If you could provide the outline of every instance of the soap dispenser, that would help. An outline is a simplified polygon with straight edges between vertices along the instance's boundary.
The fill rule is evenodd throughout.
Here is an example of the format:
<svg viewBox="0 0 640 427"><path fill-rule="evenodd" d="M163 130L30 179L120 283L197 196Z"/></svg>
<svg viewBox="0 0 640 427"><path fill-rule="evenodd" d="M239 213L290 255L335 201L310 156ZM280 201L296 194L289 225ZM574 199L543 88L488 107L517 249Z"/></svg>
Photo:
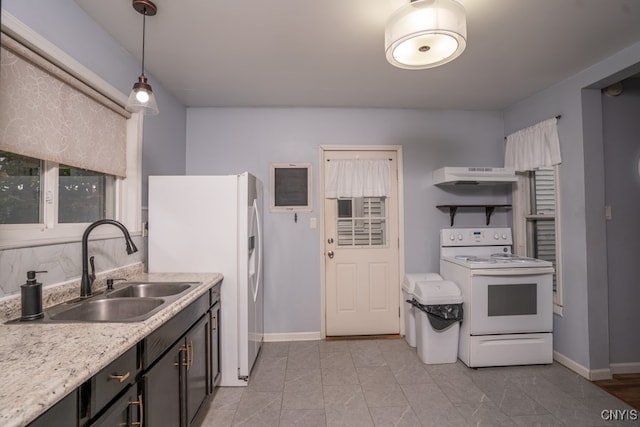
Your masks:
<svg viewBox="0 0 640 427"><path fill-rule="evenodd" d="M36 282L36 273L45 273L48 271L27 271L27 280L25 284L21 285L21 306L22 310L21 321L26 321L35 320L43 317L42 294L42 283Z"/></svg>

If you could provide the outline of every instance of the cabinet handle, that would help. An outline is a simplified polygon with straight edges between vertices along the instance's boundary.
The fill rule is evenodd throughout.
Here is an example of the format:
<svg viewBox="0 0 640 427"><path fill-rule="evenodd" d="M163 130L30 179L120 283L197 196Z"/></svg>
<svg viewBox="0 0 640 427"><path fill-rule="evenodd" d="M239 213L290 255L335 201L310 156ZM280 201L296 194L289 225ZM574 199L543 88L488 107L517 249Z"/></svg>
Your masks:
<svg viewBox="0 0 640 427"><path fill-rule="evenodd" d="M184 346L181 346L178 352L178 362L174 362L174 366L183 366L188 368L189 366L189 361L188 363L189 355L188 357L189 352L188 347L183 345ZM183 351L187 353L187 360L181 363L182 359L182 355Z"/></svg>
<svg viewBox="0 0 640 427"><path fill-rule="evenodd" d="M142 427L143 427L143 404L142 395L138 395L138 400L136 401L130 402L130 405L135 405L139 406L139 422L131 422L131 426Z"/></svg>
<svg viewBox="0 0 640 427"><path fill-rule="evenodd" d="M213 315L215 316L212 316L212 331L217 331L217 315Z"/></svg>
<svg viewBox="0 0 640 427"><path fill-rule="evenodd" d="M121 383L128 379L130 375L130 372L126 372L126 373L121 375L115 374L113 374L109 375L108 380L117 380Z"/></svg>
<svg viewBox="0 0 640 427"><path fill-rule="evenodd" d="M187 347L187 364L189 370L193 364L193 343L191 340Z"/></svg>

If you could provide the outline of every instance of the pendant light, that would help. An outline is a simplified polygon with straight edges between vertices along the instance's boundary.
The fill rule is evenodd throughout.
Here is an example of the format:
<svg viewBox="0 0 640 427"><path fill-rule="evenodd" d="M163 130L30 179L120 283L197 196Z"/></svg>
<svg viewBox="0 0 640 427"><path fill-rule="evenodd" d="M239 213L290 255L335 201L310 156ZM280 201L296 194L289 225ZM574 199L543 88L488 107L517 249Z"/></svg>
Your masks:
<svg viewBox="0 0 640 427"><path fill-rule="evenodd" d="M151 0L132 0L133 8L143 16L142 60L142 71L138 79L134 84L127 103L126 109L131 112L147 115L155 115L159 113L158 107L151 86L147 81L147 78L144 73L145 43L145 30L146 16L154 16L157 12L157 7Z"/></svg>
<svg viewBox="0 0 640 427"><path fill-rule="evenodd" d="M425 69L439 66L447 63L458 57L464 50L466 46L466 16L464 7L457 0L412 0L408 3L396 10L388 20L385 30L385 48L387 61L397 67L405 69Z"/></svg>

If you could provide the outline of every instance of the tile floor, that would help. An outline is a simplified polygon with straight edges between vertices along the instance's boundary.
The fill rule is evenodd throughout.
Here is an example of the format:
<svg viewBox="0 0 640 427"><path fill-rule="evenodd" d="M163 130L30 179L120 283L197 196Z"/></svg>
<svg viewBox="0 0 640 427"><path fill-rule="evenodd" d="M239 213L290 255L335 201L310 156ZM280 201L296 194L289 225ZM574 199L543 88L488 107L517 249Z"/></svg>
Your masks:
<svg viewBox="0 0 640 427"><path fill-rule="evenodd" d="M210 403L203 426L302 426L306 427L325 426L570 426L623 426L640 425L640 421L604 421L600 415L603 410L631 410L629 406L559 364L535 366L469 369L463 364L424 365L403 339L386 340L318 341L265 343L247 387L220 387Z"/></svg>

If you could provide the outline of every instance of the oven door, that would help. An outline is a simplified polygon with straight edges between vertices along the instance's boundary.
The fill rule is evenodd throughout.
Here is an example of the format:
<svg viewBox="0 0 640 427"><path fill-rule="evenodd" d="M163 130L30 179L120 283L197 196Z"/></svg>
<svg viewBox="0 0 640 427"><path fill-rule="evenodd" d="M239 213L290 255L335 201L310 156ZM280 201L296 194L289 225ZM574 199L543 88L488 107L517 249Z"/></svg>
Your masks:
<svg viewBox="0 0 640 427"><path fill-rule="evenodd" d="M483 269L473 270L471 278L471 294L468 300L468 309L465 315L469 317L470 335L547 332L551 332L553 321L552 268L517 268L515 269Z"/></svg>

